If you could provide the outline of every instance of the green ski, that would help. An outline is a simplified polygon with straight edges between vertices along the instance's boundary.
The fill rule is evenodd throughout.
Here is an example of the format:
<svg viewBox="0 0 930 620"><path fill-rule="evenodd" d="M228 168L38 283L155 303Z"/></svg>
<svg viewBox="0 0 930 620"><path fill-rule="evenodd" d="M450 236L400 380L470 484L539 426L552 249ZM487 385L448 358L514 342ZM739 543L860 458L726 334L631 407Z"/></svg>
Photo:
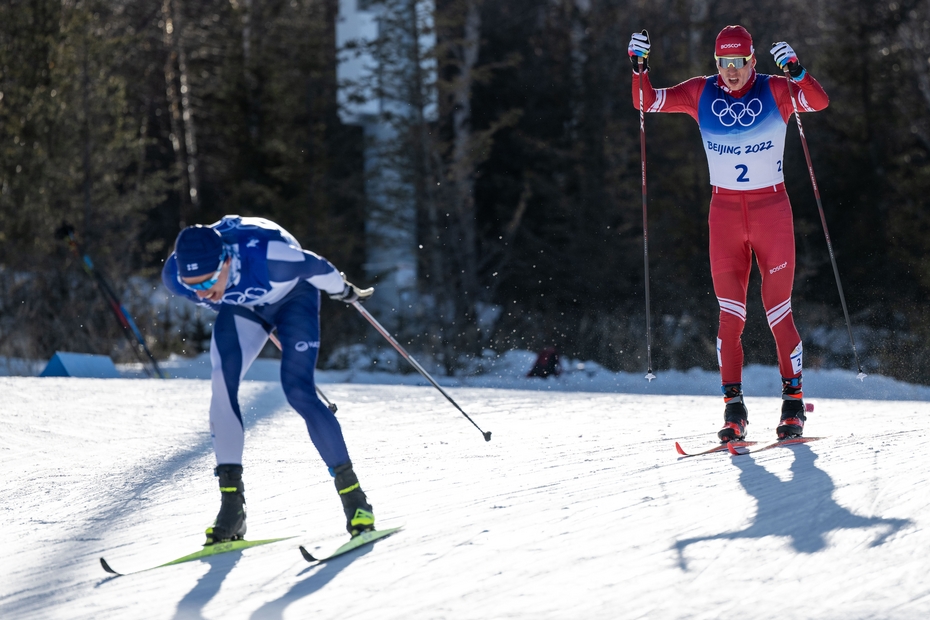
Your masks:
<svg viewBox="0 0 930 620"><path fill-rule="evenodd" d="M382 530L374 530L363 532L350 540L328 555L317 557L313 556L303 545L299 547L302 555L307 562L324 562L333 559L346 553L378 540L386 537L400 530L404 526L400 526Z"/></svg>
<svg viewBox="0 0 930 620"><path fill-rule="evenodd" d="M248 540L239 540L217 543L205 546L199 551L156 566L140 570L124 573L118 572L111 568L104 558L100 557L100 563L105 571L114 575L121 576L143 572L154 569L187 562L216 555L248 548L272 543L289 539L294 537L272 538L270 539L246 541Z"/></svg>

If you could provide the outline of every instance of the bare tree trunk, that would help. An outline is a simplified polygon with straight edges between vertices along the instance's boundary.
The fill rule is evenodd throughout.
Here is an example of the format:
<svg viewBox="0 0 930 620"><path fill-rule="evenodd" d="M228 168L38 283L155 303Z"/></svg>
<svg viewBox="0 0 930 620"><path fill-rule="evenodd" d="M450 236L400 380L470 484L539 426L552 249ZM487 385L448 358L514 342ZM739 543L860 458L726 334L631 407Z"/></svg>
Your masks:
<svg viewBox="0 0 930 620"><path fill-rule="evenodd" d="M332 188L327 182L332 170L328 135L338 130L339 121L336 103L338 86L336 73L338 62L336 43L336 24L339 14L339 0L314 0L310 14L310 25L307 35L319 43L314 47L314 59L307 85L307 108L309 123L306 146L309 165L307 190L309 213L317 222L323 212L329 214L329 205L333 204Z"/></svg>
<svg viewBox="0 0 930 620"><path fill-rule="evenodd" d="M705 63L706 51L702 44L702 40L710 9L710 0L692 0L689 34L689 57L695 71L700 72Z"/></svg>
<svg viewBox="0 0 930 620"><path fill-rule="evenodd" d="M177 48L175 41L177 37L172 14L172 0L163 0L162 11L164 30L164 41L167 52L167 56L164 69L171 130L170 138L175 155L180 187L179 206L179 228L183 229L192 222L191 195L191 187L188 172L188 165L186 148L182 148L183 127L182 114L182 106L178 83L178 77L175 69L178 59Z"/></svg>
<svg viewBox="0 0 930 620"><path fill-rule="evenodd" d="M82 126L83 207L83 224L85 240L89 239L91 235L91 197L92 193L91 138L91 128L89 95L90 83L88 63L88 52L87 48L89 33L85 33L85 38L83 42L83 48L81 86L81 94L83 121Z"/></svg>
<svg viewBox="0 0 930 620"><path fill-rule="evenodd" d="M472 70L477 63L480 39L480 15L474 0L466 0L466 9L463 40L460 49L461 62L459 75L453 84L453 151L452 172L465 248L464 263L466 267L466 279L472 281L463 286L466 294L473 293L476 279L475 256L474 198L473 194L474 176L474 158L472 152L471 117L472 116L471 95L473 80Z"/></svg>
<svg viewBox="0 0 930 620"><path fill-rule="evenodd" d="M928 70L928 64L925 60L926 53L930 46L930 39L927 35L927 28L921 30L919 25L909 22L905 22L899 27L898 34L900 42L911 58L911 74L915 76L919 91L928 110L930 110L930 70ZM912 123L912 127L916 127L916 123ZM919 115L918 118L925 116Z"/></svg>
<svg viewBox="0 0 930 620"><path fill-rule="evenodd" d="M510 260L513 253L513 242L526 212L529 201L532 196L532 175L531 171L524 171L524 186L514 212L502 236L502 250L494 265L491 283L488 289L488 298L493 299L503 278L497 278L498 273L503 272Z"/></svg>
<svg viewBox="0 0 930 620"><path fill-rule="evenodd" d="M241 0L241 6L243 65L245 86L248 107L246 120L249 134L254 143L258 143L260 136L260 110L259 81L255 70L256 56L252 41L260 41L260 33L261 19L259 18L257 5L259 0ZM234 6L236 6L235 0L231 0Z"/></svg>
<svg viewBox="0 0 930 620"><path fill-rule="evenodd" d="M135 185L136 194L141 194L145 173L146 150L148 137L148 118L151 111L152 101L149 95L145 94L143 98L144 103L139 124L138 153L138 158Z"/></svg>
<svg viewBox="0 0 930 620"><path fill-rule="evenodd" d="M452 83L451 91L452 105L452 159L450 168L459 235L461 298L463 304L465 344L478 345L477 338L476 310L478 290L477 241L475 218L474 186L475 158L473 151L471 94L473 82L473 70L477 63L480 45L481 20L476 0L464 0L462 37L454 52L458 59L458 74Z"/></svg>
<svg viewBox="0 0 930 620"><path fill-rule="evenodd" d="M455 296L449 281L443 247L443 234L440 223L439 208L443 165L436 141L432 136L426 116L427 99L424 94L425 78L423 74L419 40L420 36L417 13L417 0L408 0L407 9L412 26L410 55L414 86L411 92L411 100L416 126L416 153L414 158L416 199L419 207L425 211L427 226L426 244L429 264L426 275L429 279L427 290L431 294L435 304L433 311L426 314L427 332L429 340L429 349L445 363L447 371L451 369L453 361L445 331L448 322L442 319L448 315L450 302Z"/></svg>
<svg viewBox="0 0 930 620"><path fill-rule="evenodd" d="M193 210L193 219L196 219L200 205L198 153L197 149L195 120L191 100L191 89L188 77L187 60L182 37L181 0L174 0L173 9L175 34L174 38L177 54L180 88L181 117L183 122L187 160L187 173L190 199Z"/></svg>
<svg viewBox="0 0 930 620"><path fill-rule="evenodd" d="M230 0L234 8L242 11L242 15L241 19L242 25L242 36L243 64L246 69L246 77L248 82L249 75L248 71L251 64L251 28L253 4L253 0L242 0L245 8L241 8L235 0Z"/></svg>

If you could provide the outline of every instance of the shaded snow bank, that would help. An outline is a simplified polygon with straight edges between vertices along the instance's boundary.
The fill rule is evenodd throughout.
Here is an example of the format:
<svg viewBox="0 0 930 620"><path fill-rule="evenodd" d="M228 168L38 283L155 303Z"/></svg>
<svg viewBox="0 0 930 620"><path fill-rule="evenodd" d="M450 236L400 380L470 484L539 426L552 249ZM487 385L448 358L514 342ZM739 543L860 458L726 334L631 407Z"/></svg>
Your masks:
<svg viewBox="0 0 930 620"><path fill-rule="evenodd" d="M645 380L644 373L613 372L592 361L562 360L562 376L546 378L525 377L537 358L535 353L517 350L498 354L488 350L482 358L473 361L465 375L452 377L443 376L439 370L423 363L438 384L451 387L477 387L550 391L568 391L668 395L720 395L719 373L700 369L656 371L657 378L652 383ZM870 375L863 381L856 380L856 371L839 369L805 369L804 374L804 391L807 398L850 398L860 400L930 400L930 386L911 384L879 375ZM405 360L382 354L380 358L355 356L350 368L345 370L317 370L318 383L344 383L386 385L429 385ZM750 365L744 369L743 386L747 397L780 395L780 377L777 367ZM172 378L187 379L210 379L210 353L204 353L192 359L174 355L160 363L160 368ZM2 358L0 362L0 376L24 375L37 376L45 366L44 362ZM280 360L263 358L256 361L245 376L246 381L279 381ZM117 367L124 378L144 378L150 376L140 364L122 364ZM400 368L402 372L374 371L381 361L380 367Z"/></svg>
<svg viewBox="0 0 930 620"><path fill-rule="evenodd" d="M561 376L543 379L525 377L537 357L530 351L509 351L501 354L486 355L475 363L472 373L466 376L446 377L424 364L437 382L448 387L473 387L552 391L568 391L668 395L720 395L720 381L718 372L697 369L656 371L657 378L652 383L645 380L644 373L613 372L592 361L563 360ZM880 375L870 375L863 381L856 380L856 371L836 369L808 369L803 372L806 398L847 398L861 400L930 400L930 386L910 384ZM427 381L407 365L407 373L373 371L366 369L318 370L317 377L321 385L340 383L394 385L428 385ZM745 368L743 384L747 397L780 396L780 377L777 367L750 365ZM208 379L210 375L209 353L193 358L173 357L160 366L174 378ZM272 359L258 359L246 375L246 380L278 381L280 372L280 361ZM139 365L119 366L124 377L141 377L146 375Z"/></svg>

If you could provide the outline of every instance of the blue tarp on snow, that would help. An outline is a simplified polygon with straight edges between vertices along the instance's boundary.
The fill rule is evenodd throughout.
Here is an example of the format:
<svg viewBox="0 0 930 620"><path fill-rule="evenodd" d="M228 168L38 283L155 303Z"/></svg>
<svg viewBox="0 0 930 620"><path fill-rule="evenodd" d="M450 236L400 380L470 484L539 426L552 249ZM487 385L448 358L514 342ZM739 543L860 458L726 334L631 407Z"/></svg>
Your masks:
<svg viewBox="0 0 930 620"><path fill-rule="evenodd" d="M72 377L95 378L120 378L120 374L110 358L106 356L63 352L56 352L39 376L44 377Z"/></svg>

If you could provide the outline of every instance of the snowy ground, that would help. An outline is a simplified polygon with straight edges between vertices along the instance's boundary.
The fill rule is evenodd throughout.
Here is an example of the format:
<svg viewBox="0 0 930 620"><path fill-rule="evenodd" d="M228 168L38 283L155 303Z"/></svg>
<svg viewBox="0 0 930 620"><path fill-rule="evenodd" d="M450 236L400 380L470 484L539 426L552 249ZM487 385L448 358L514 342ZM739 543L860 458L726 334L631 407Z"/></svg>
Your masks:
<svg viewBox="0 0 930 620"><path fill-rule="evenodd" d="M324 566L306 564L296 545L326 550L343 541L341 510L331 480L277 384L275 363L260 360L241 392L247 424L245 479L250 539L295 536L293 540L124 577L108 577L97 561L102 555L118 570L133 571L196 551L219 505L206 415L210 384L202 378L112 380L0 377L0 521L4 528L0 568L0 618L592 618L917 619L930 618L930 495L926 492L930 464L919 447L927 442L930 389L871 376L861 385L850 371L806 372L806 393L816 406L806 432L826 440L737 458L719 454L679 460L674 441L692 449L710 447L723 409L712 372L660 373L657 381L585 368L555 380L522 380L523 358L484 376L450 383L449 393L494 439L489 443L435 390L416 377L343 371L322 373L324 392L336 403L355 466L382 526L405 524L403 532ZM772 439L778 416L777 370L752 367L746 375L751 439ZM202 377L202 363L169 363L174 377Z"/></svg>

